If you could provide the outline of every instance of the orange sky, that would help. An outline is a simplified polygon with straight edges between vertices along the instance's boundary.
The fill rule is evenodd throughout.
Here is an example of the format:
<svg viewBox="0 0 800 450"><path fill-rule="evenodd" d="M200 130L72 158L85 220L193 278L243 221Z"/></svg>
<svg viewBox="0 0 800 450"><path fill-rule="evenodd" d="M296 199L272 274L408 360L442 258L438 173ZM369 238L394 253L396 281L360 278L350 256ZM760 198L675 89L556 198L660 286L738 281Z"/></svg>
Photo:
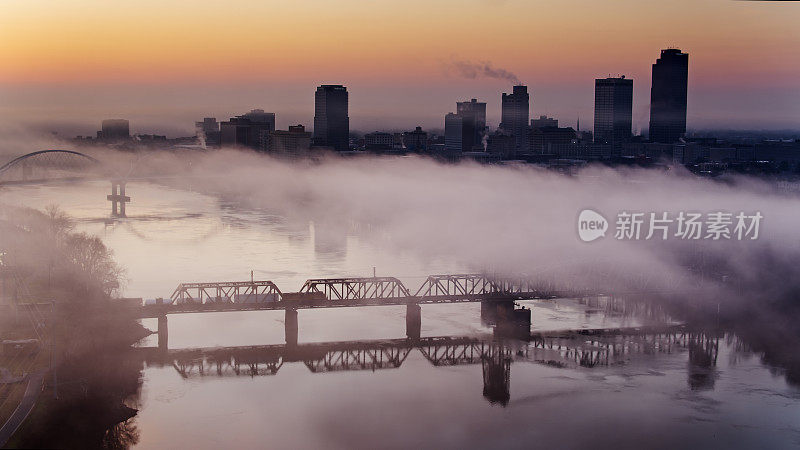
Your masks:
<svg viewBox="0 0 800 450"><path fill-rule="evenodd" d="M538 86L557 87L584 86L595 77L624 73L642 87L649 86L650 66L661 48L676 46L690 53L691 89L745 89L754 82L796 96L800 87L800 26L800 2L758 2L723 0L548 0L332 1L328 0L223 2L217 1L33 1L4 0L0 17L0 96L11 90L39 86L91 86L95 84L146 84L240 82L317 84L321 82L447 86L459 75L448 69L447 62L455 59L491 62L516 74L535 94Z"/></svg>

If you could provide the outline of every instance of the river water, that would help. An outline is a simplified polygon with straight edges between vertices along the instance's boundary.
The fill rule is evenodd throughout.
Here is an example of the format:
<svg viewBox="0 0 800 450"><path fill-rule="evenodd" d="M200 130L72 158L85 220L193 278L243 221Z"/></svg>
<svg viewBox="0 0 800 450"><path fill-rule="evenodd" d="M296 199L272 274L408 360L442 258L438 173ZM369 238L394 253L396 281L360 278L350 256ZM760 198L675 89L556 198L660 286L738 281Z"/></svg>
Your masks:
<svg viewBox="0 0 800 450"><path fill-rule="evenodd" d="M287 349L284 344L284 313L276 311L211 313L169 316L169 355L155 356L156 336L149 337L134 357L142 359L141 389L130 405L140 410L130 424L138 432L131 443L142 448L446 448L529 447L584 448L591 446L627 448L784 448L800 445L800 388L787 380L787 368L769 365L740 338L725 332L540 339L530 342L492 340L492 329L481 321L480 304L422 306L422 341L412 345L405 340L405 308L392 306L299 311L299 348ZM414 292L428 274L470 272L469 264L444 257L433 261L383 245L386 237L358 226L328 228L312 222L290 223L282 217L195 192L145 183L128 183L127 192L133 199L124 218L111 218L107 183L3 187L0 202L42 209L54 203L76 219L76 229L100 236L126 271L125 297L166 298L179 283L197 281L245 281L251 278L274 281L283 291L296 291L307 278L355 276L397 276ZM570 299L519 302L532 309L532 332L638 326L648 324L647 318L618 313ZM156 329L155 320L144 320L145 327Z"/></svg>

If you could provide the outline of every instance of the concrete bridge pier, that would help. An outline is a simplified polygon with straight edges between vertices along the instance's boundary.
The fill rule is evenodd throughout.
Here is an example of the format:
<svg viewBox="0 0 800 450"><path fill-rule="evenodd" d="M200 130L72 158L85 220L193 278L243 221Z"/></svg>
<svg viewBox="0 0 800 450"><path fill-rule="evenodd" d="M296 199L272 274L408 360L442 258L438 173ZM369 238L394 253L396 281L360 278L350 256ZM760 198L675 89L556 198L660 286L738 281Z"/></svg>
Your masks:
<svg viewBox="0 0 800 450"><path fill-rule="evenodd" d="M483 325L490 326L496 324L497 320L497 306L495 302L486 300L483 300L480 302L481 306L481 321Z"/></svg>
<svg viewBox="0 0 800 450"><path fill-rule="evenodd" d="M515 308L514 301L508 302L496 302L496 321L494 331L495 335L505 337L511 337L525 339L530 336L531 318L531 310L525 307Z"/></svg>
<svg viewBox="0 0 800 450"><path fill-rule="evenodd" d="M119 180L111 180L112 188L111 194L107 196L107 200L112 201L112 208L111 212L113 217L126 217L126 203L131 201L130 197L126 196L125 193L126 182Z"/></svg>
<svg viewBox="0 0 800 450"><path fill-rule="evenodd" d="M158 336L158 348L161 350L168 350L168 322L167 315L165 314L158 317L158 326L157 330Z"/></svg>
<svg viewBox="0 0 800 450"><path fill-rule="evenodd" d="M292 347L296 347L298 342L298 313L296 309L292 308L285 308L285 341L286 345Z"/></svg>
<svg viewBox="0 0 800 450"><path fill-rule="evenodd" d="M414 303L407 304L406 321L406 333L408 338L414 340L419 340L421 335L421 305Z"/></svg>

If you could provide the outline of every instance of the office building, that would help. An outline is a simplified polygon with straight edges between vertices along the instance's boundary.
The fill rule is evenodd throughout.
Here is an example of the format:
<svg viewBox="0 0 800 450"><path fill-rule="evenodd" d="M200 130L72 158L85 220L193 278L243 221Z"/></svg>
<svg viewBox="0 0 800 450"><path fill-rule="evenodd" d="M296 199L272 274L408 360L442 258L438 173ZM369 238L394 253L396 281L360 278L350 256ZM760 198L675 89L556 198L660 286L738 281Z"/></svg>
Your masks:
<svg viewBox="0 0 800 450"><path fill-rule="evenodd" d="M595 79L594 142L612 145L612 156L619 156L623 143L630 140L632 128L632 106L633 80L622 77L616 78Z"/></svg>
<svg viewBox="0 0 800 450"><path fill-rule="evenodd" d="M484 145L483 141L486 131L486 102L479 102L474 98L466 102L457 102L457 114L462 117L464 129L464 139L462 143L462 148L466 151L484 151Z"/></svg>
<svg viewBox="0 0 800 450"><path fill-rule="evenodd" d="M652 67L652 77L650 110L649 139L654 142L665 143L676 143L686 132L687 96L688 72L688 53L683 53L678 49L665 49Z"/></svg>
<svg viewBox="0 0 800 450"><path fill-rule="evenodd" d="M101 131L97 131L97 138L108 141L121 141L130 139L130 132L129 121L124 119L107 119L102 121L101 126Z"/></svg>
<svg viewBox="0 0 800 450"><path fill-rule="evenodd" d="M373 151L384 151L391 150L394 145L394 136L392 133L375 131L375 132L364 134L364 146L366 150Z"/></svg>
<svg viewBox="0 0 800 450"><path fill-rule="evenodd" d="M558 127L558 120L554 118L548 117L546 115L542 115L537 119L531 119L530 124L532 129L548 127Z"/></svg>
<svg viewBox="0 0 800 450"><path fill-rule="evenodd" d="M526 85L515 85L511 94L503 93L501 99L501 122L500 127L512 135L515 139L516 153L523 153L528 151L528 139L529 117L530 103Z"/></svg>
<svg viewBox="0 0 800 450"><path fill-rule="evenodd" d="M288 126L288 131L282 130L275 130L270 132L269 151L271 154L293 158L301 157L307 155L311 145L312 133L306 132L303 125Z"/></svg>
<svg viewBox="0 0 800 450"><path fill-rule="evenodd" d="M501 129L488 135L487 140L487 152L495 156L499 159L513 159L516 155L515 151L516 145L514 137L508 133Z"/></svg>
<svg viewBox="0 0 800 450"><path fill-rule="evenodd" d="M574 129L570 127L560 128L556 126L547 126L543 127L535 127L531 129L529 134L530 138L529 146L532 153L537 154L553 154L550 149L551 145L568 144L576 140L576 133Z"/></svg>
<svg viewBox="0 0 800 450"><path fill-rule="evenodd" d="M464 132L465 132L464 121L463 117L454 113L448 113L445 117L445 152L449 154L454 154L463 152Z"/></svg>
<svg viewBox="0 0 800 450"><path fill-rule="evenodd" d="M341 85L321 85L316 89L315 98L315 109L313 141L315 146L326 147L339 151L347 151L349 147L348 93L346 87Z"/></svg>
<svg viewBox="0 0 800 450"><path fill-rule="evenodd" d="M215 118L204 118L202 122L195 122L196 131L198 138L200 138L202 143L207 147L219 147L221 143L220 130L220 125Z"/></svg>
<svg viewBox="0 0 800 450"><path fill-rule="evenodd" d="M222 146L238 146L251 148L266 151L269 145L269 133L275 130L275 113L267 113L260 109L255 109L250 112L233 118L228 121L220 123L220 138Z"/></svg>
<svg viewBox="0 0 800 450"><path fill-rule="evenodd" d="M427 151L428 147L427 143L429 135L418 126L414 131L404 132L402 136L403 145L408 151L415 152L423 152Z"/></svg>

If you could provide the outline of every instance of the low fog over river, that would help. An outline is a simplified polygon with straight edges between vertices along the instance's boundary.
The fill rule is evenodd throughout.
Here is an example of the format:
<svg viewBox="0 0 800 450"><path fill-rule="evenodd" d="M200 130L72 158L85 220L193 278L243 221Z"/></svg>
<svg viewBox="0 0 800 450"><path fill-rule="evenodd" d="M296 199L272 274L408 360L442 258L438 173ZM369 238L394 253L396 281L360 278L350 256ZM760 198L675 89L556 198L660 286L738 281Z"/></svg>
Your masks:
<svg viewBox="0 0 800 450"><path fill-rule="evenodd" d="M285 353L283 312L271 311L173 315L169 317L169 358L141 351L141 390L129 403L140 411L129 423L138 435L128 442L144 448L197 448L242 447L307 448L510 447L553 446L561 448L599 446L670 448L692 445L716 448L755 448L800 446L800 389L787 381L787 368L769 364L736 335L724 332L700 332L534 341L492 341L492 329L481 322L479 304L422 306L422 338L447 337L416 348L405 343L405 308L392 306L299 311L299 342L308 351L300 356ZM475 250L429 253L402 249L394 228L347 221L330 213L325 219L289 217L248 198L234 200L140 181L127 184L128 218L111 218L108 182L2 187L0 202L40 209L55 203L76 220L76 229L100 236L127 272L123 297L166 298L179 283L197 281L245 281L251 278L274 281L283 291L296 291L307 278L367 276L397 276L414 292L428 274L472 272L484 265L467 257ZM519 302L532 308L532 332L649 325L654 320L571 299ZM186 352L181 349L260 346L281 357L250 360L246 349ZM479 249L492 241L492 231L474 235ZM153 335L141 347L157 345ZM514 232L519 226L509 223L506 231ZM404 218L406 225L424 222ZM143 323L155 330L155 319ZM398 201L388 207L408 207ZM430 211L430 204L415 213Z"/></svg>

